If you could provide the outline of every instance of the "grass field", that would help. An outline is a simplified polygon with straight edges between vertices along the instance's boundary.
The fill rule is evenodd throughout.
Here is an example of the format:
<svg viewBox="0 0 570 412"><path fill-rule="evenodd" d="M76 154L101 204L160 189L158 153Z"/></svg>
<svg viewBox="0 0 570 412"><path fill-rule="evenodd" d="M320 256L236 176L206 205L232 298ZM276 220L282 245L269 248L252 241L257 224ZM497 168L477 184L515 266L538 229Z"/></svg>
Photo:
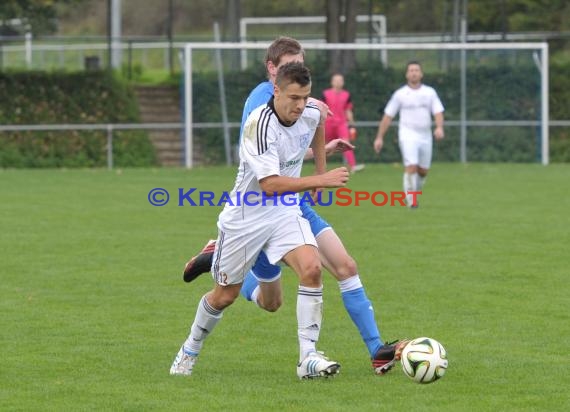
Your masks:
<svg viewBox="0 0 570 412"><path fill-rule="evenodd" d="M319 348L343 365L340 375L327 381L299 381L294 370L298 352L295 313L296 283L292 271L284 270L285 305L275 314L266 313L240 298L208 339L192 377L170 377L169 366L187 334L199 297L213 285L208 274L190 285L181 281L182 264L214 234L218 207L178 207L173 199L165 207L152 207L146 199L151 188L164 187L175 197L179 187L219 192L232 188L234 168L126 170L0 170L0 354L0 411L158 410L255 411L339 410L448 411L570 411L570 355L570 226L569 165L435 164L416 212L402 207L321 207L320 212L335 228L358 263L360 273L374 306L384 340L430 335L445 344L450 364L446 377L432 385L417 385L403 375L399 366L384 377L373 376L364 345L343 308L336 283L325 273L325 316ZM351 179L349 187L355 190L401 190L401 168L390 165L371 165Z"/></svg>

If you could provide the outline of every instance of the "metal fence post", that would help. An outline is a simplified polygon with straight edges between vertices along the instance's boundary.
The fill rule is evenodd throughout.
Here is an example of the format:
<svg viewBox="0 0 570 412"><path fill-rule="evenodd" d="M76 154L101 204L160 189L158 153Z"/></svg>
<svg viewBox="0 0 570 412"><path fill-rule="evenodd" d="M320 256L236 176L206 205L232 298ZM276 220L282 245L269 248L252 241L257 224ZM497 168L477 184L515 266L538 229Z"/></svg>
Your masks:
<svg viewBox="0 0 570 412"><path fill-rule="evenodd" d="M132 78L132 52L133 54L132 45L132 40L128 40L128 68L127 73L128 73L127 77L130 81Z"/></svg>
<svg viewBox="0 0 570 412"><path fill-rule="evenodd" d="M109 170L113 170L113 127L111 124L107 125L107 165Z"/></svg>

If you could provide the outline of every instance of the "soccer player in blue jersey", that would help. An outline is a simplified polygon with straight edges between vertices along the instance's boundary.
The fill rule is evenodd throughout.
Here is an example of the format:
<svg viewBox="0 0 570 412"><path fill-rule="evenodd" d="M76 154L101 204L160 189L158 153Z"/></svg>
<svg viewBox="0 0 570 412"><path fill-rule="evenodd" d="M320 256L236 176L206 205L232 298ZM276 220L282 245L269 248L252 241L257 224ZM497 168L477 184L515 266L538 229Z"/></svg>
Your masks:
<svg viewBox="0 0 570 412"><path fill-rule="evenodd" d="M305 202L301 206L302 215L309 221L313 233L317 241L320 257L323 265L337 280L345 308L360 334L368 350L374 371L380 375L389 371L400 357L401 352L408 340L385 343L382 339L376 323L372 304L366 294L358 273L356 262L348 253L342 242L331 226ZM247 99L244 107L242 119L242 129L246 119L253 110L269 101L273 95L275 77L279 68L288 62L304 62L304 50L296 40L288 37L280 37L273 42L268 49L265 58L268 80L255 87ZM262 308L272 313L282 305L281 270L280 266L270 264L265 254L261 253L254 266L247 274L241 290L242 295ZM211 240L201 252L187 263L184 272L184 280L190 282L202 273L210 271L215 243ZM340 142L326 148L328 152L345 149ZM321 103L321 111L326 113L328 108ZM310 149L305 158L313 157Z"/></svg>

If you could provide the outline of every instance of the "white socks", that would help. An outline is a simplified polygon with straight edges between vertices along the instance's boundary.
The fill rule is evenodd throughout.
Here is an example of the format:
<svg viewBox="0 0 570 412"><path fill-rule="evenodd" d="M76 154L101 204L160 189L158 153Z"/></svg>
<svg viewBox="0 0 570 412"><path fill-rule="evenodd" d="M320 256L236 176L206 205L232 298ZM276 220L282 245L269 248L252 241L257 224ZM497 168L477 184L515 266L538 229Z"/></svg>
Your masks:
<svg viewBox="0 0 570 412"><path fill-rule="evenodd" d="M260 292L260 288L258 284L253 291L251 295L251 301L255 303L258 307L260 307L257 299L258 299L259 294Z"/></svg>
<svg viewBox="0 0 570 412"><path fill-rule="evenodd" d="M418 175L417 173L409 173L405 172L403 178L403 187L406 194L406 202L408 206L411 206L413 202L413 197L411 194L407 194L411 191L417 191L417 187Z"/></svg>
<svg viewBox="0 0 570 412"><path fill-rule="evenodd" d="M311 352L316 352L316 343L319 338L322 320L322 314L323 300L322 295L323 287L314 288L299 286L298 290L297 307L298 334L300 349L300 362Z"/></svg>
<svg viewBox="0 0 570 412"><path fill-rule="evenodd" d="M212 331L223 315L223 311L218 310L209 305L205 294L200 301L197 310L194 322L191 327L190 333L187 339L184 343L184 352L197 356L201 349L206 338Z"/></svg>
<svg viewBox="0 0 570 412"><path fill-rule="evenodd" d="M405 172L403 176L403 187L406 194L406 202L408 206L412 206L415 197L416 204L419 198L419 193L414 196L407 193L411 191L417 192L421 191L425 183L427 176L421 176L417 173L409 173Z"/></svg>
<svg viewBox="0 0 570 412"><path fill-rule="evenodd" d="M358 274L355 275L350 277L344 280L340 281L338 281L339 288L341 292L341 293L350 291L362 288L363 286L360 279Z"/></svg>
<svg viewBox="0 0 570 412"><path fill-rule="evenodd" d="M417 189L418 191L422 191L424 185L427 178L427 176L422 176L418 174L417 185Z"/></svg>

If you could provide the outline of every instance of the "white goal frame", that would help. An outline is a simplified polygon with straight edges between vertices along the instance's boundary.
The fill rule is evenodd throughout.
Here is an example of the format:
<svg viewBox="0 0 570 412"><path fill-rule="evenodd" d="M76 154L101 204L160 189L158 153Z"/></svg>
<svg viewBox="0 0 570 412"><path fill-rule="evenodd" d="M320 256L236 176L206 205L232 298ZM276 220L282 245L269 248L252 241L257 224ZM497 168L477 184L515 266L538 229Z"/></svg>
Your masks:
<svg viewBox="0 0 570 412"><path fill-rule="evenodd" d="M245 17L240 19L240 42L247 43L247 29L248 25L258 25L291 24L324 24L328 21L326 16L278 16L274 17ZM376 14L374 15L357 15L355 19L357 23L362 23L371 22L373 28L380 43L385 44L387 37L387 20L385 15ZM241 67L243 71L247 68L247 48L241 49ZM387 64L387 49L380 49L381 60L385 67ZM342 22L346 21L346 16L341 15L338 20Z"/></svg>
<svg viewBox="0 0 570 412"><path fill-rule="evenodd" d="M323 43L318 43L302 42L304 50L448 50L534 50L540 54L535 60L539 68L541 79L541 107L540 111L541 141L541 161L544 166L549 164L549 82L549 52L548 43L544 42L536 43L509 43L505 42L493 43L413 43L403 44ZM185 168L193 168L193 111L192 98L193 94L192 85L192 54L194 50L265 50L271 42L197 42L184 45L184 90L185 110L184 117L185 125L184 129L185 145ZM467 122L464 98L462 98L461 117L461 161L465 163L466 143L466 128ZM461 84L462 96L465 96L465 53L462 53L462 79Z"/></svg>

